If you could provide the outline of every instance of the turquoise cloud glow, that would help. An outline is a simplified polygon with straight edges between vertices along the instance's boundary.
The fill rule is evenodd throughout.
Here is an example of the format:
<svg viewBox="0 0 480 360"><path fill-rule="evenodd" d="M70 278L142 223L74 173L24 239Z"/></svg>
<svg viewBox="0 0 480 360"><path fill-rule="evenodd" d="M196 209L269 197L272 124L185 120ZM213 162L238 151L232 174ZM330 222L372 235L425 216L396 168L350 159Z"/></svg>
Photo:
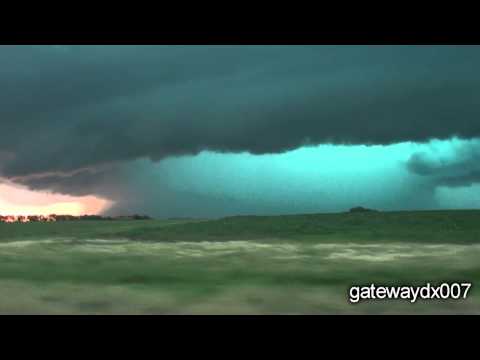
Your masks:
<svg viewBox="0 0 480 360"><path fill-rule="evenodd" d="M472 142L456 139L445 141L436 140L423 144L409 142L386 146L349 146L327 145L304 147L287 153L268 155L236 154L204 152L196 156L187 156L167 159L155 164L147 160L137 161L128 168L130 181L137 190L132 197L138 200L138 207L147 205L148 210L159 215L218 216L240 214L253 214L319 212L329 212L344 211L354 206L360 205L386 210L457 208L471 208L480 206L478 186L466 186L454 188L437 185L434 176L424 176L413 173L406 166L414 154L423 154L433 160L441 162L450 161L466 146Z"/></svg>

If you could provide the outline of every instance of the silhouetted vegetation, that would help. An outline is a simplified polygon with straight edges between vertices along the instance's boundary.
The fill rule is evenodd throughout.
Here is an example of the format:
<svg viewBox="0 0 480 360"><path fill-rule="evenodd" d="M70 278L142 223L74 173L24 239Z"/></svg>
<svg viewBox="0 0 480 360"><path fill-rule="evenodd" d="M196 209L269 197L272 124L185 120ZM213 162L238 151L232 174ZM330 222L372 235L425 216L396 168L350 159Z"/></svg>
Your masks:
<svg viewBox="0 0 480 360"><path fill-rule="evenodd" d="M355 207L350 209L349 212L352 213L363 213L374 212L378 212L378 210L370 209L359 206L360 207Z"/></svg>
<svg viewBox="0 0 480 360"><path fill-rule="evenodd" d="M79 221L114 221L145 220L151 220L150 216L136 214L129 216L107 217L102 216L98 215L84 215L80 216L66 215L60 215L52 214L47 216L40 215L24 216L16 216L10 215L4 216L0 216L0 222L7 223L15 223L56 222Z"/></svg>

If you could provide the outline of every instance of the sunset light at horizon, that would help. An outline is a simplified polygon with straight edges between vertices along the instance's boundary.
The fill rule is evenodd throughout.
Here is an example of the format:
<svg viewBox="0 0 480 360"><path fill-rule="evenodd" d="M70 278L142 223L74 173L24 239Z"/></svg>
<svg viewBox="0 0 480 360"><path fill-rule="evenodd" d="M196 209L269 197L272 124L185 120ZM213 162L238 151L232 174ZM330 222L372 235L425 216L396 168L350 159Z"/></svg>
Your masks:
<svg viewBox="0 0 480 360"><path fill-rule="evenodd" d="M0 184L0 215L26 216L37 215L47 216L52 214L80 216L83 215L94 215L99 214L106 210L112 205L111 201L94 196L74 196L57 194L30 190L22 187L6 184Z"/></svg>

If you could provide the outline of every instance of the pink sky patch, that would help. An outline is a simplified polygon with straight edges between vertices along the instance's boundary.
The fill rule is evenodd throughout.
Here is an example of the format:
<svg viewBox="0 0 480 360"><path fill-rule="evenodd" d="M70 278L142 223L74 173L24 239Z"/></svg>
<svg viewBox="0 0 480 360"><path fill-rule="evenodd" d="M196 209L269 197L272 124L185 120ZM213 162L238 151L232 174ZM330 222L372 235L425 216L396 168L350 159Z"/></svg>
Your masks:
<svg viewBox="0 0 480 360"><path fill-rule="evenodd" d="M10 184L0 183L0 215L48 215L52 214L63 215L75 215L73 216L99 214L106 210L112 205L111 201L93 196L85 196L79 197L34 191L25 188Z"/></svg>

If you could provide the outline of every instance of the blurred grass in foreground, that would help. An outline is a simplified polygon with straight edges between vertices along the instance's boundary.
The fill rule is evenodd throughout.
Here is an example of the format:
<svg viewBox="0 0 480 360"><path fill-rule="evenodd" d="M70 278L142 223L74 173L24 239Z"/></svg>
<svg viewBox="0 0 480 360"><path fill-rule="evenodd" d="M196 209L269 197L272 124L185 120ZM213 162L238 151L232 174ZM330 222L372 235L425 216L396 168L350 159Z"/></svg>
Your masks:
<svg viewBox="0 0 480 360"><path fill-rule="evenodd" d="M0 313L81 314L287 314L388 313L480 313L480 291L476 290L480 280L480 212L473 211L305 215L286 217L238 217L193 223L173 221L85 222L29 224L0 224ZM375 302L352 305L347 302L347 292L350 285L423 285L427 282L466 282L475 284L467 300L446 302L420 302L413 305L406 302Z"/></svg>

